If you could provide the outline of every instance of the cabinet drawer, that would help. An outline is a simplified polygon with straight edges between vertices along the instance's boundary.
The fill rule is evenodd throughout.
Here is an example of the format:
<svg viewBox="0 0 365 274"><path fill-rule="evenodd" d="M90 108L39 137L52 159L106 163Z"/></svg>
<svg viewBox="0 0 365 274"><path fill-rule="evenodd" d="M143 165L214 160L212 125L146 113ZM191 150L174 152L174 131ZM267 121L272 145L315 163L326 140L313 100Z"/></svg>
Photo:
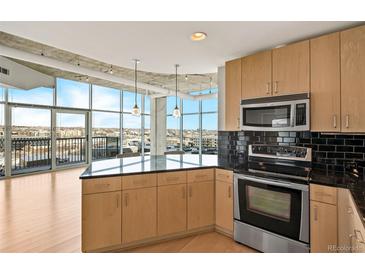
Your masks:
<svg viewBox="0 0 365 274"><path fill-rule="evenodd" d="M121 179L120 175L115 177L101 178L90 179L86 179L82 180L82 194L88 194L106 192L117 191L121 190Z"/></svg>
<svg viewBox="0 0 365 274"><path fill-rule="evenodd" d="M220 169L216 169L215 172L216 180L227 182L233 182L233 172L228 170Z"/></svg>
<svg viewBox="0 0 365 274"><path fill-rule="evenodd" d="M182 184L186 184L187 180L187 172L185 171L179 171L175 172L170 172L158 173L157 177L158 179L158 186L167 185Z"/></svg>
<svg viewBox="0 0 365 274"><path fill-rule="evenodd" d="M137 175L123 176L122 179L122 190L133 189L151 187L153 187L157 185L157 176L154 172L153 174L145 174Z"/></svg>
<svg viewBox="0 0 365 274"><path fill-rule="evenodd" d="M211 169L203 169L188 171L187 175L187 179L188 183L199 182L209 181L214 180L214 170L213 168Z"/></svg>
<svg viewBox="0 0 365 274"><path fill-rule="evenodd" d="M337 204L337 190L335 187L331 187L313 184L311 184L310 187L310 199L314 201L322 202L335 205Z"/></svg>

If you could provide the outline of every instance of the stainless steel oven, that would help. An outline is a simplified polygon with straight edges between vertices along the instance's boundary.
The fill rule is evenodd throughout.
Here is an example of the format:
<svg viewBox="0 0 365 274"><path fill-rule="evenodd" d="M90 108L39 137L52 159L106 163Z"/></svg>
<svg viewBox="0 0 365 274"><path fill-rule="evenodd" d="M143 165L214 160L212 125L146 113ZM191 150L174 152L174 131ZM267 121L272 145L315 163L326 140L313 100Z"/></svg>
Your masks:
<svg viewBox="0 0 365 274"><path fill-rule="evenodd" d="M308 184L293 183L288 180L284 180L271 178L265 178L242 174L234 174L234 236L235 240L255 248L264 252L309 252L309 207Z"/></svg>
<svg viewBox="0 0 365 274"><path fill-rule="evenodd" d="M302 94L289 95L243 100L241 101L240 124L241 130L268 131L305 131L310 129L310 112L309 93L304 93Z"/></svg>

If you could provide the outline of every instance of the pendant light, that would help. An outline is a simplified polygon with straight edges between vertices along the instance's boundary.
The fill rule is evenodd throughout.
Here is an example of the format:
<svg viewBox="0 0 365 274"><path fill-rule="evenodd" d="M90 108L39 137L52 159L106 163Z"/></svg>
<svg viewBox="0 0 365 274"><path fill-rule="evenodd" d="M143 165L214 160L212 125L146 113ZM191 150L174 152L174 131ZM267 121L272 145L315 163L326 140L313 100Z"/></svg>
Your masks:
<svg viewBox="0 0 365 274"><path fill-rule="evenodd" d="M179 66L177 63L175 66L175 82L176 86L175 93L175 98L176 102L175 107L172 114L174 118L179 118L181 115L180 111L177 104L177 99L178 83L178 79L177 70Z"/></svg>
<svg viewBox="0 0 365 274"><path fill-rule="evenodd" d="M134 106L132 110L132 115L136 116L140 116L140 110L137 104L137 65L140 61L138 59L134 59L135 65L134 77L135 83L135 102Z"/></svg>

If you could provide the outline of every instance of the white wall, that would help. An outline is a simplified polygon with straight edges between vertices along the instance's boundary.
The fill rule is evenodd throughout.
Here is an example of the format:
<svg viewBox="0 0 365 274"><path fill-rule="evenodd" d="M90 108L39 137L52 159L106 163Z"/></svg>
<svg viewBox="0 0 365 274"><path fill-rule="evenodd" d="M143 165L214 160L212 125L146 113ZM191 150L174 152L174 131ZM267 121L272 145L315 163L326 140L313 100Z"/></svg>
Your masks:
<svg viewBox="0 0 365 274"><path fill-rule="evenodd" d="M222 67L218 67L218 72L217 76L218 84L218 130L222 132L225 128L225 66L220 66Z"/></svg>
<svg viewBox="0 0 365 274"><path fill-rule="evenodd" d="M7 68L11 73L7 75L0 73L0 85L15 88L27 90L39 87L54 87L55 83L54 77L49 76L29 68L4 57L0 56L0 67Z"/></svg>

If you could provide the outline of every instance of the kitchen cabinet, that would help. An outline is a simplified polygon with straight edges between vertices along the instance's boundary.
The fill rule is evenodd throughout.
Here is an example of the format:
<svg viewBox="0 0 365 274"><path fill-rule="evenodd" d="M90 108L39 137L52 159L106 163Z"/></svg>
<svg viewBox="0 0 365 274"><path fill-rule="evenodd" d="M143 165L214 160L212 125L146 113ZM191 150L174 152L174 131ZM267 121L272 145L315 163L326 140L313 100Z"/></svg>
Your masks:
<svg viewBox="0 0 365 274"><path fill-rule="evenodd" d="M310 40L311 60L311 131L330 132L341 132L341 91L340 68L340 33L336 32L331 34L312 39Z"/></svg>
<svg viewBox="0 0 365 274"><path fill-rule="evenodd" d="M309 92L310 90L310 73L309 40L304 41L273 49L272 55L273 69L273 95L282 95Z"/></svg>
<svg viewBox="0 0 365 274"><path fill-rule="evenodd" d="M339 188L338 191L339 195L338 212L338 248L339 252L365 253L365 228L352 197L350 191L346 189Z"/></svg>
<svg viewBox="0 0 365 274"><path fill-rule="evenodd" d="M310 184L310 238L311 252L317 253L318 252L337 252L337 234L338 236L337 227L337 189L333 187L322 186L314 184Z"/></svg>
<svg viewBox="0 0 365 274"><path fill-rule="evenodd" d="M365 101L365 26L361 26L347 30L341 32L341 96L342 128L342 132L365 132L365 107L364 109Z"/></svg>
<svg viewBox="0 0 365 274"><path fill-rule="evenodd" d="M242 84L241 99L259 98L258 97L272 96L272 50L262 52L242 58Z"/></svg>
<svg viewBox="0 0 365 274"><path fill-rule="evenodd" d="M215 219L215 223L218 229L231 235L233 234L233 172L224 170L216 169L215 195L215 213L216 211Z"/></svg>
<svg viewBox="0 0 365 274"><path fill-rule="evenodd" d="M185 179L185 184L176 184L158 187L158 223L158 236L161 236L174 233L185 231L187 228L187 212L186 177Z"/></svg>
<svg viewBox="0 0 365 274"><path fill-rule="evenodd" d="M123 191L122 201L123 205L122 212L122 242L123 244L146 239L151 238L157 235L157 187L150 187L148 188L140 188Z"/></svg>
<svg viewBox="0 0 365 274"><path fill-rule="evenodd" d="M188 183L188 203L187 201L188 209L188 229L195 229L215 224L214 223L214 181L204 181L202 182L198 182Z"/></svg>
<svg viewBox="0 0 365 274"><path fill-rule="evenodd" d="M82 196L82 251L91 251L102 248L112 246L120 245L122 236L121 233L121 191L115 191L113 192L87 194Z"/></svg>
<svg viewBox="0 0 365 274"><path fill-rule="evenodd" d="M226 62L225 67L225 125L224 129L228 131L234 131L240 129L240 112L241 90L241 59L237 59L230 61Z"/></svg>

